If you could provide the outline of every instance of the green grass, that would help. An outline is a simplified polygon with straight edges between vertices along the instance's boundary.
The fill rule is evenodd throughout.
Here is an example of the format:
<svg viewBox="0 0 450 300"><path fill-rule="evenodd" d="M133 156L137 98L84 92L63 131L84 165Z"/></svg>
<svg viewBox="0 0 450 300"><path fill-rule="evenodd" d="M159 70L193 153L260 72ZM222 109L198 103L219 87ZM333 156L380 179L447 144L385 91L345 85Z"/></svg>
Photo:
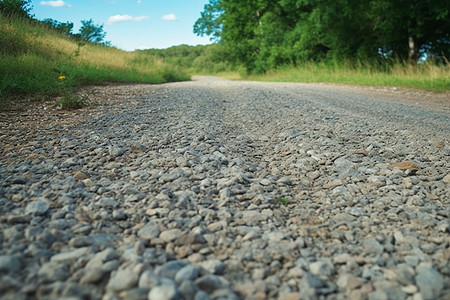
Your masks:
<svg viewBox="0 0 450 300"><path fill-rule="evenodd" d="M242 78L246 80L269 81L296 82L304 82L308 83L317 82L374 86L392 86L418 89L436 92L448 92L450 89L450 67L442 65L440 66L432 62L419 65L407 64L399 62L394 62L390 64L382 66L376 66L359 63L354 67L344 63L335 63L331 64L321 63L309 63L302 66L294 67L287 67L269 71L267 73L259 75L243 75Z"/></svg>
<svg viewBox="0 0 450 300"><path fill-rule="evenodd" d="M135 52L126 52L115 48L97 44L82 43L78 40L66 37L34 20L15 18L0 15L0 108L5 107L10 102L20 97L26 96L36 99L67 95L67 91L82 86L115 82L130 83L161 83L175 81L190 80L189 74L174 65L167 64L162 61L143 53ZM58 81L58 76L66 76L64 86Z"/></svg>
<svg viewBox="0 0 450 300"><path fill-rule="evenodd" d="M276 203L281 204L285 206L287 206L289 202L289 199L281 197L279 199L278 197L275 201Z"/></svg>

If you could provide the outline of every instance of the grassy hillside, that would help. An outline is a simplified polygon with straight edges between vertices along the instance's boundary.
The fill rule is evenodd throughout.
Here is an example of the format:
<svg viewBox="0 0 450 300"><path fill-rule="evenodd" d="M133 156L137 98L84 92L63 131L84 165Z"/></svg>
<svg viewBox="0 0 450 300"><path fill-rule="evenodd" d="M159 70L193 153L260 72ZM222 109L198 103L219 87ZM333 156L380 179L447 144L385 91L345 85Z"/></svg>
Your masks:
<svg viewBox="0 0 450 300"><path fill-rule="evenodd" d="M34 20L0 16L0 105L17 97L32 96L37 99L54 95L61 95L61 93L78 86L111 82L159 83L183 80L189 80L189 75L174 65L165 63L162 59L138 52L127 52L114 48L70 38Z"/></svg>

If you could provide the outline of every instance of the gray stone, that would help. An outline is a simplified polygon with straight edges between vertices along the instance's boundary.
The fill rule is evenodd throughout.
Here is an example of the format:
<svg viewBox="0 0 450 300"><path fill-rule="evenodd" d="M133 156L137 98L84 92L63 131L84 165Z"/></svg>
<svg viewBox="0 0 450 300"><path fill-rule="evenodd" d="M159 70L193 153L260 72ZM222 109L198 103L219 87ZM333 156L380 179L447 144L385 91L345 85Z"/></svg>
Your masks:
<svg viewBox="0 0 450 300"><path fill-rule="evenodd" d="M70 275L69 270L69 266L65 264L54 263L50 262L51 263L46 263L41 266L38 271L39 281L45 283L59 281L63 281L67 279Z"/></svg>
<svg viewBox="0 0 450 300"><path fill-rule="evenodd" d="M345 264L354 260L352 256L350 254L346 253L341 253L343 254L334 255L332 259L333 263L338 264Z"/></svg>
<svg viewBox="0 0 450 300"><path fill-rule="evenodd" d="M131 269L132 268L128 268L126 269L120 269L113 274L113 275L108 282L106 289L111 291L118 292L130 289L136 286L138 282L138 275L135 270Z"/></svg>
<svg viewBox="0 0 450 300"><path fill-rule="evenodd" d="M207 293L201 290L199 291L195 294L194 300L209 300L211 299Z"/></svg>
<svg viewBox="0 0 450 300"><path fill-rule="evenodd" d="M199 288L209 294L213 293L216 290L229 287L228 286L228 282L224 279L218 276L210 274L211 275L206 275L196 280L195 283Z"/></svg>
<svg viewBox="0 0 450 300"><path fill-rule="evenodd" d="M265 178L260 180L260 184L264 186L267 186L271 184L271 181L269 179Z"/></svg>
<svg viewBox="0 0 450 300"><path fill-rule="evenodd" d="M404 257L405 262L409 265L413 267L417 266L418 265L420 261L419 257L410 255L408 255Z"/></svg>
<svg viewBox="0 0 450 300"><path fill-rule="evenodd" d="M146 240L150 240L154 238L157 238L160 234L160 232L158 224L153 221L149 221L147 224L140 229L139 229L137 234L138 234L139 237Z"/></svg>
<svg viewBox="0 0 450 300"><path fill-rule="evenodd" d="M320 277L309 272L308 271L301 281L300 286L300 293L301 299L314 299L317 297L319 289L325 286L325 283Z"/></svg>
<svg viewBox="0 0 450 300"><path fill-rule="evenodd" d="M118 206L119 205L117 201L112 198L108 197L102 197L96 202L100 207L107 208L114 208Z"/></svg>
<svg viewBox="0 0 450 300"><path fill-rule="evenodd" d="M245 223L250 226L259 224L262 220L263 221L267 220L267 216L266 216L260 213L262 212L256 211L243 211L242 213L242 217Z"/></svg>
<svg viewBox="0 0 450 300"><path fill-rule="evenodd" d="M194 265L186 265L177 272L174 279L179 285L181 282L188 281L195 281L199 275L199 267Z"/></svg>
<svg viewBox="0 0 450 300"><path fill-rule="evenodd" d="M184 299L194 299L199 289L194 282L189 280L184 280L186 281L178 282L178 288L180 292Z"/></svg>
<svg viewBox="0 0 450 300"><path fill-rule="evenodd" d="M148 270L144 272L140 275L139 282L138 284L139 288L146 288L151 289L161 283L161 278L153 272L150 270Z"/></svg>
<svg viewBox="0 0 450 300"><path fill-rule="evenodd" d="M161 232L159 236L160 239L167 243L175 240L183 235L183 233L180 229L174 228L176 229L172 229Z"/></svg>
<svg viewBox="0 0 450 300"><path fill-rule="evenodd" d="M374 239L370 239L368 240L364 240L363 243L364 251L366 254L373 255L380 255L384 250L383 246L376 240Z"/></svg>
<svg viewBox="0 0 450 300"><path fill-rule="evenodd" d="M88 247L84 247L71 251L57 254L53 256L52 255L51 261L54 262L73 262L80 258L81 257L86 255L90 253L92 248Z"/></svg>
<svg viewBox="0 0 450 300"><path fill-rule="evenodd" d="M85 269L91 269L104 268L104 263L113 259L117 258L118 256L117 252L111 248L106 248L106 249L102 251L97 253L90 259L86 265Z"/></svg>
<svg viewBox="0 0 450 300"><path fill-rule="evenodd" d="M424 300L433 299L438 299L442 292L444 287L444 279L438 271L432 267L424 264L422 264L417 267L416 283Z"/></svg>
<svg viewBox="0 0 450 300"><path fill-rule="evenodd" d="M342 274L340 274L338 279L336 283L342 289L353 290L358 288L362 285L362 281L356 277L352 274L346 273Z"/></svg>
<svg viewBox="0 0 450 300"><path fill-rule="evenodd" d="M364 210L360 208L356 207L352 207L350 208L346 208L345 211L346 212L351 215L358 217L364 215Z"/></svg>
<svg viewBox="0 0 450 300"><path fill-rule="evenodd" d="M16 257L9 255L1 255L0 258L0 272L15 273L19 271L21 267L21 265L20 261Z"/></svg>
<svg viewBox="0 0 450 300"><path fill-rule="evenodd" d="M207 260L200 263L200 265L205 269L213 274L219 275L223 275L225 273L226 265L226 264L218 260Z"/></svg>
<svg viewBox="0 0 450 300"><path fill-rule="evenodd" d="M178 290L176 286L172 284L163 284L165 285L160 285L153 288L151 290L148 295L148 300L176 300L180 299L180 295Z"/></svg>
<svg viewBox="0 0 450 300"><path fill-rule="evenodd" d="M125 153L125 150L117 146L110 146L109 149L109 154L114 157L121 156Z"/></svg>
<svg viewBox="0 0 450 300"><path fill-rule="evenodd" d="M155 273L160 276L168 277L169 278L174 279L177 273L183 268L189 264L188 261L182 260L173 260L175 261L170 261L166 263L162 266L158 266L155 270Z"/></svg>
<svg viewBox="0 0 450 300"><path fill-rule="evenodd" d="M38 199L38 200L32 202L27 205L25 211L26 214L31 214L29 215L37 216L44 215L49 209L49 205L46 200L42 199Z"/></svg>
<svg viewBox="0 0 450 300"><path fill-rule="evenodd" d="M211 299L215 299L232 300L239 300L242 298L240 297L239 297L232 291L228 289L220 289L222 290L217 290L215 291L210 295Z"/></svg>
<svg viewBox="0 0 450 300"><path fill-rule="evenodd" d="M102 280L106 272L103 269L99 268L89 268L91 269L86 269L86 271L82 278L81 277L80 283L84 284L95 283L96 283Z"/></svg>
<svg viewBox="0 0 450 300"><path fill-rule="evenodd" d="M136 288L126 291L124 298L124 299L129 300L146 300L148 299L149 289L143 288Z"/></svg>
<svg viewBox="0 0 450 300"><path fill-rule="evenodd" d="M310 264L310 272L313 274L323 276L330 276L334 274L334 266L330 260L328 259L321 259L321 260L314 262Z"/></svg>

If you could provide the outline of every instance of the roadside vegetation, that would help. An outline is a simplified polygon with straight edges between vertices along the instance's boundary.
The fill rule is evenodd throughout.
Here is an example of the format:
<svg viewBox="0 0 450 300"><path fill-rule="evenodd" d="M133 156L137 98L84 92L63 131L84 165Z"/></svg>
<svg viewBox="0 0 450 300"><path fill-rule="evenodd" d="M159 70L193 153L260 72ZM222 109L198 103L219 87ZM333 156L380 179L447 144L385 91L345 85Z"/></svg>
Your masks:
<svg viewBox="0 0 450 300"><path fill-rule="evenodd" d="M422 64L416 64L406 63L398 61L387 65L383 67L362 63L357 66L345 63L330 63L326 62L318 63L307 63L301 66L292 67L288 66L270 70L262 74L253 74L241 76L247 80L266 81L301 82L310 83L316 82L346 84L369 86L385 86L409 88L435 92L443 92L450 91L450 70L448 66L444 65L438 65L433 62L426 62Z"/></svg>
<svg viewBox="0 0 450 300"><path fill-rule="evenodd" d="M362 0L358 1L338 0L334 1L314 0L250 0L245 2L238 0L210 0L194 25L194 32L201 36L209 36L219 43L224 60L241 74L242 79L348 83L353 84L398 86L423 89L434 91L445 91L450 89L450 68L448 59L450 54L450 2L428 1L420 1Z"/></svg>
<svg viewBox="0 0 450 300"><path fill-rule="evenodd" d="M88 102L88 98L75 96L74 91L81 86L112 83L160 83L187 80L194 74L210 75L233 79L272 81L316 82L403 87L447 93L450 89L450 67L447 58L450 51L450 6L432 5L417 8L411 4L392 8L390 1L360 1L359 5L364 7L348 7L344 22L340 20L333 9L318 0L305 2L293 0L261 1L211 0L194 26L194 32L200 35L210 35L215 43L207 46L194 46L182 45L164 49L151 49L128 52L112 47L105 37L103 26L94 24L91 19L83 22L79 33L72 33L73 23L48 19L39 21L30 16L31 0L0 0L0 110L16 99L25 97L38 100L50 97L59 97L57 105L64 108L77 108ZM417 27L403 28L394 14L400 15ZM358 14L363 8L369 11L363 15ZM358 27L358 23L365 24L363 29ZM378 19L384 13L386 18ZM338 1L342 8L346 5Z"/></svg>
<svg viewBox="0 0 450 300"><path fill-rule="evenodd" d="M140 52L126 52L110 46L108 42L102 40L102 28L93 24L90 20L83 23L86 36L79 34L70 34L71 24L58 22L53 20L38 21L30 17L27 12L21 13L27 1L3 0L0 4L0 108L4 108L19 97L27 97L38 100L53 97L60 96L59 105L63 107L78 107L87 102L82 98L77 98L72 92L80 86L119 82L124 83L160 83L184 80L189 80L190 76L176 65L167 63L160 59Z"/></svg>

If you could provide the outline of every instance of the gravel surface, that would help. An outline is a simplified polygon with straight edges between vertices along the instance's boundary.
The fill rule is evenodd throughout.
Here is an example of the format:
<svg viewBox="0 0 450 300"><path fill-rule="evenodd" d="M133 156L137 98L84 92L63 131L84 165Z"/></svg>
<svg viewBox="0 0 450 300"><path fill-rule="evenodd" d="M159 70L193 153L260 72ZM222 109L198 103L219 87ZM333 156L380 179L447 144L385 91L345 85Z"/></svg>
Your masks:
<svg viewBox="0 0 450 300"><path fill-rule="evenodd" d="M95 87L91 107L75 112L57 111L47 103L32 105L23 111L12 111L0 113L0 299L262 299L449 299L450 291L450 101L448 95L390 89L283 83L234 82L211 78L196 78L201 80L172 84Z"/></svg>

